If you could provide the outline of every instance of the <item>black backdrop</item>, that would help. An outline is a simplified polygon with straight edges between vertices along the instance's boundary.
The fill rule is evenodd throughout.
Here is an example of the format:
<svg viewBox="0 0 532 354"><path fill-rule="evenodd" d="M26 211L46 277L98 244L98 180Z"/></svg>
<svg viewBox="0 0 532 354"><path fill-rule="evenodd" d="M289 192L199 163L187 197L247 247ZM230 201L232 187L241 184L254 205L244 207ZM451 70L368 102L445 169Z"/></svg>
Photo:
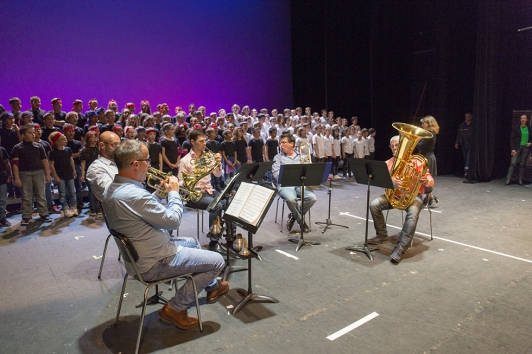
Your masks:
<svg viewBox="0 0 532 354"><path fill-rule="evenodd" d="M441 128L435 152L437 157L439 174L461 173L463 165L461 154L453 148L456 132L466 112L473 112L476 129L472 170L477 180L484 181L504 175L509 163L509 138L513 109L532 109L532 30L517 33L517 29L532 26L532 5L528 1L506 0L439 1L413 0L399 1L291 0L292 39L292 62L294 89L294 102L296 106L311 106L315 112L324 107L343 117L358 116L361 127L373 127L377 129L377 159L387 159L390 154L387 146L390 137L396 133L390 124L396 121L418 124L421 117L429 115L436 117Z"/></svg>

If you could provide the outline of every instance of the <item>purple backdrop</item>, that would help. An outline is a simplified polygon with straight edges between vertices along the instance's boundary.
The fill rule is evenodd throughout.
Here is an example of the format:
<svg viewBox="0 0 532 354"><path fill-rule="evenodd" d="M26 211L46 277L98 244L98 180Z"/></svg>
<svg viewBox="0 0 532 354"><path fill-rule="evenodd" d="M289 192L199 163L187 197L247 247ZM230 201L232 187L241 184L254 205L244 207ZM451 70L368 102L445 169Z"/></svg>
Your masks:
<svg viewBox="0 0 532 354"><path fill-rule="evenodd" d="M189 103L206 106L208 113L224 108L228 111L233 103L260 108L280 108L291 107L293 103L290 48L290 1L277 0L231 1L204 0L186 1L165 0L145 1L135 0L75 1L3 0L0 4L0 11L3 15L0 25L0 103L10 110L8 99L14 96L21 98L23 111L30 108L29 96L40 95L43 110L51 109L50 101L54 96L63 99L63 109L69 111L73 99L82 99L86 111L88 100L95 97L104 108L111 98L116 99L121 110L128 101L134 102L139 110L141 100L147 99L153 109L158 103L168 102L172 113L175 106L188 107Z"/></svg>

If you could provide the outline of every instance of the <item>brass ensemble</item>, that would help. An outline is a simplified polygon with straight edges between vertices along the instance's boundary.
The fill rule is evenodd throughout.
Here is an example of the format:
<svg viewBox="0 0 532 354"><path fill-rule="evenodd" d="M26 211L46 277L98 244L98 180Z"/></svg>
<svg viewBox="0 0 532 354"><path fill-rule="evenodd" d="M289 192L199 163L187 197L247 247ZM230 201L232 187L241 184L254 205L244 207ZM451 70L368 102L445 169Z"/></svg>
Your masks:
<svg viewBox="0 0 532 354"><path fill-rule="evenodd" d="M428 160L422 155L413 153L414 148L421 139L433 137L432 133L422 128L414 126L409 124L396 122L391 125L399 131L399 142L391 172L392 179L397 179L401 181L400 187L393 189L386 189L385 194L386 198L393 208L404 210L413 204L421 186L419 178L425 175L428 167ZM416 161L422 164L423 168L420 173L417 172L416 165Z"/></svg>
<svg viewBox="0 0 532 354"><path fill-rule="evenodd" d="M307 164L312 163L310 151L310 144L307 142L300 142L300 144L298 147L298 152L300 156L300 163L303 164Z"/></svg>
<svg viewBox="0 0 532 354"><path fill-rule="evenodd" d="M183 186L180 186L179 190L182 200L187 201L198 202L202 197L202 191L198 188L194 188L197 183L203 178L219 167L220 163L216 161L215 154L207 148L198 159L191 159L191 164L193 168L192 174L188 174L182 170L181 177L183 181ZM147 173L147 184L151 187L159 191L162 197L166 197L168 193L160 184L160 182L165 181L172 173L165 173L150 166Z"/></svg>

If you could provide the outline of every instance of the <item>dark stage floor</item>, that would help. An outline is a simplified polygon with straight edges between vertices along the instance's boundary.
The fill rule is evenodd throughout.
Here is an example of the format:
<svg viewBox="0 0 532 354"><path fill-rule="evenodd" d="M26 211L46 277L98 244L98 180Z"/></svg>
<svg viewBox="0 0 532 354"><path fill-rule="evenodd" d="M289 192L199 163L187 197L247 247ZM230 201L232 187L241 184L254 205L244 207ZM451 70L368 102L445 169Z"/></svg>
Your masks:
<svg viewBox="0 0 532 354"><path fill-rule="evenodd" d="M262 262L253 261L253 292L278 298L279 303L252 303L234 317L228 310L242 299L235 288L247 288L247 272L236 273L230 276L231 291L216 304L206 305L203 293L201 307L205 330L201 334L196 328L185 332L158 319L157 312L161 305L149 306L140 352L189 353L476 353L532 353L530 333L532 326L532 239L530 229L532 190L517 185L505 186L502 179L489 183L463 184L461 179L449 176L436 177L436 194L440 200L433 212L434 241L430 241L429 213L425 210L421 213L414 245L399 265L391 264L388 257L393 245L389 243L373 253L375 260L371 261L363 254L343 250L347 246L363 241L366 189L350 180L334 181L332 222L350 226L346 229L332 227L324 235L314 221L325 221L327 213L327 187L316 189L318 201L312 210L312 231L306 238L322 241L322 246L308 246L296 253L294 246L274 222L275 204L271 208L263 225L255 237L255 244L264 246ZM26 228L20 226L20 215L10 218L13 226L2 231L0 241L1 286L0 291L1 353L130 353L134 350L140 311L134 307L142 298L142 284L129 280L118 328L113 327L124 270L117 260L118 250L111 240L101 282L96 278L107 232L102 219L93 219L84 214L83 218L65 219L53 214L54 222L41 228L35 220ZM180 234L195 234L196 215L189 211L184 218ZM395 209L389 216L389 234L397 234L402 214ZM360 320L367 321L354 329L347 327ZM379 187L371 191L374 198L382 192ZM168 287L164 285L165 296L171 296ZM370 236L375 235L370 221ZM246 264L238 259L235 264Z"/></svg>

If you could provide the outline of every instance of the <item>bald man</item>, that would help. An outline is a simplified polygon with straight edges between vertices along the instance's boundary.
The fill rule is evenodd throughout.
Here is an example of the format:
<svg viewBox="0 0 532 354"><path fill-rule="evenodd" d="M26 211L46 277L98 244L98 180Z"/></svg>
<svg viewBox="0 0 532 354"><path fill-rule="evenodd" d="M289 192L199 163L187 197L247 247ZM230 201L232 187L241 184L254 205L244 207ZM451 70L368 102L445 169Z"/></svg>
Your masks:
<svg viewBox="0 0 532 354"><path fill-rule="evenodd" d="M99 154L98 159L93 162L88 168L86 178L96 199L100 202L102 202L102 196L105 188L111 184L115 176L118 172L117 166L114 162L114 151L121 141L120 137L116 134L110 131L106 131L100 135L98 144L99 148Z"/></svg>

